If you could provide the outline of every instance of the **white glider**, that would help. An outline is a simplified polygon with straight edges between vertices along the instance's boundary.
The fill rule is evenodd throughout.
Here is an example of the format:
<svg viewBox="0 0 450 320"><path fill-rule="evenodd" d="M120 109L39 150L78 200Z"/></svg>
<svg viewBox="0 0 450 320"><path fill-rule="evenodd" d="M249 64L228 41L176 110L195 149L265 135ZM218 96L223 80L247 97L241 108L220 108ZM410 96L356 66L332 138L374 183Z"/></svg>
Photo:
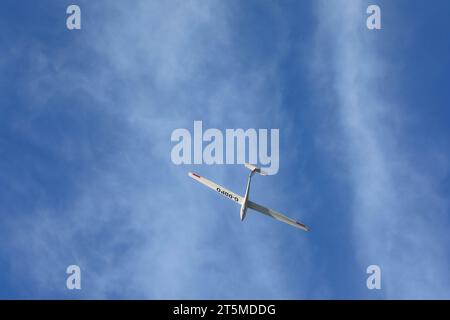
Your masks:
<svg viewBox="0 0 450 320"><path fill-rule="evenodd" d="M309 228L303 224L285 216L273 210L260 205L249 200L249 195L250 189L251 179L254 173L258 173L262 175L268 175L259 168L253 165L249 164L245 164L246 167L251 170L248 178L246 190L244 197L241 196L209 180L195 173L189 172L189 176L197 181L218 192L227 198L231 200L236 202L241 205L240 214L241 221L243 221L246 215L247 208L249 208L264 214L273 218L301 229L305 231L309 231Z"/></svg>

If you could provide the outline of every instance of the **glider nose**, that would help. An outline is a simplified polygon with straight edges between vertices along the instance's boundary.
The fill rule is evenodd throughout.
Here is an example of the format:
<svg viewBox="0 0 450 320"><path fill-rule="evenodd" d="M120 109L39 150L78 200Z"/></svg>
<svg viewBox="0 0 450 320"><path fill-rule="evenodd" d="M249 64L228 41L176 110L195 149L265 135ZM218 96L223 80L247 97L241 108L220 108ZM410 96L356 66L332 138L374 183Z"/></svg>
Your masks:
<svg viewBox="0 0 450 320"><path fill-rule="evenodd" d="M246 214L246 208L243 206L242 205L240 212L240 218L242 222L245 218Z"/></svg>

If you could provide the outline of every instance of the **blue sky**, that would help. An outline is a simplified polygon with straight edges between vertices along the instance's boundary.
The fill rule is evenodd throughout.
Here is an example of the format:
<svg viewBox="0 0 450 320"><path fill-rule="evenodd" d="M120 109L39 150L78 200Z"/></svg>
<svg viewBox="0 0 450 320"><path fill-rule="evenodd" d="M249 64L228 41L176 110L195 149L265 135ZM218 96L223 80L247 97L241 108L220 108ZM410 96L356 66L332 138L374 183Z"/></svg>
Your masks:
<svg viewBox="0 0 450 320"><path fill-rule="evenodd" d="M67 1L5 1L0 14L0 109L0 298L71 298L276 299L329 299L450 298L449 174L448 79L450 72L449 1L342 1L74 1L82 10L82 30L70 31L65 28ZM205 128L280 128L280 169L277 175L253 178L252 199L300 220L313 228L309 234L250 212L243 224L239 220L239 208L186 177L189 170L197 172L243 194L247 171L240 165L174 165L170 160L172 130L193 127L194 120L202 120ZM77 263L82 269L82 291L66 290L66 266ZM366 28L366 7L373 3L381 6L382 30L370 31ZM372 264L381 266L382 290L366 289L366 267Z"/></svg>

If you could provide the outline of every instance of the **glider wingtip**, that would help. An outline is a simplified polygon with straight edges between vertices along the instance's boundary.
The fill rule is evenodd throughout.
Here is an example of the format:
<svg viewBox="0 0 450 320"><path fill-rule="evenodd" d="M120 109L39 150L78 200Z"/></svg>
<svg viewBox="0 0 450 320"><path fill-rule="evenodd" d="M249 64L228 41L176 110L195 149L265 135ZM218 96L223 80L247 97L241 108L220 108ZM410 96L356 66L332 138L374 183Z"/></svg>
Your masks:
<svg viewBox="0 0 450 320"><path fill-rule="evenodd" d="M188 175L193 178L200 178L200 175L197 174L193 172L188 172Z"/></svg>
<svg viewBox="0 0 450 320"><path fill-rule="evenodd" d="M296 222L297 226L298 224L300 228L307 232L311 231L310 230L310 228L303 224L299 222Z"/></svg>

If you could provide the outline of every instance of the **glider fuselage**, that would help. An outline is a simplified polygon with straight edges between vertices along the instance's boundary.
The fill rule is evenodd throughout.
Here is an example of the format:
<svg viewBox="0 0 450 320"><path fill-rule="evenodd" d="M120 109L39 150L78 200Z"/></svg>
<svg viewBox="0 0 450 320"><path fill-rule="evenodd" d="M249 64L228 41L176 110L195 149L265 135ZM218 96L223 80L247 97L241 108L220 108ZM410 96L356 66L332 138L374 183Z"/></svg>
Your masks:
<svg viewBox="0 0 450 320"><path fill-rule="evenodd" d="M246 190L242 205L241 204L240 214L240 218L242 222L245 218L247 210L247 204L249 196L251 180L253 173L254 175L254 170L249 173Z"/></svg>

